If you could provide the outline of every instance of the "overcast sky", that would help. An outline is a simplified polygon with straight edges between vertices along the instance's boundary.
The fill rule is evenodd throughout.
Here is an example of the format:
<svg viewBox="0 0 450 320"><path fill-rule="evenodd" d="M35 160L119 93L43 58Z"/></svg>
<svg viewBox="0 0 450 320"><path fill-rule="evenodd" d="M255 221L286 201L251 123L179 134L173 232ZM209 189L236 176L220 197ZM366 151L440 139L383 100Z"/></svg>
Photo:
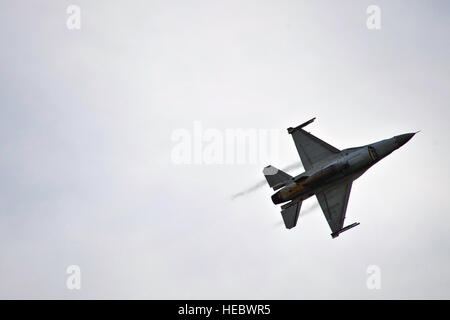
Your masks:
<svg viewBox="0 0 450 320"><path fill-rule="evenodd" d="M450 298L449 104L450 99L449 26L450 5L445 1L308 1L2 1L0 5L0 178L0 298L56 298L287 299L337 299ZM376 165L354 183L347 211L346 225L357 221L362 224L334 239L314 196L302 205L311 212L300 217L296 229L285 230L279 210L271 201L272 190L266 185L233 200L230 196L254 186L263 179L262 168L270 163L280 169L300 161L287 129L316 116L317 120L307 130L340 149L362 145L399 134L421 130L410 142ZM270 158L238 164L177 163L172 156L178 145L176 134L182 132L195 140L195 127L199 125L215 137L241 129L272 134L258 136L259 144L269 148ZM70 264L81 267L81 290L68 290L66 269ZM368 30L366 8L375 3L381 10L381 30ZM68 30L66 8L73 3L81 8L81 29ZM369 290L366 284L368 266L377 265L381 272L381 290ZM201 151L208 145L208 137L202 136ZM222 151L227 154L234 150L224 146Z"/></svg>

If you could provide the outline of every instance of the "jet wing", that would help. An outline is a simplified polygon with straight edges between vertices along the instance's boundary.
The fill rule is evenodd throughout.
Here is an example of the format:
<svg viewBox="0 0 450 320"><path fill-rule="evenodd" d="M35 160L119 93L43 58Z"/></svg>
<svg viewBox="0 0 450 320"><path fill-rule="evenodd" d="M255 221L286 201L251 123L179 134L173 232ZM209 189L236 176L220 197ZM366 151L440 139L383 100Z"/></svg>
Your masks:
<svg viewBox="0 0 450 320"><path fill-rule="evenodd" d="M358 224L354 224L348 227L343 228L344 221L348 202L352 184L352 182L346 182L331 188L323 192L315 194L318 200L323 212L332 231L333 238L339 235L340 233L349 229Z"/></svg>
<svg viewBox="0 0 450 320"><path fill-rule="evenodd" d="M302 128L314 121L314 118L295 128L288 128L288 131L292 136L300 157L305 170L312 168L315 163L328 157L329 156L340 152L340 150L332 146L318 138L308 132L304 131Z"/></svg>

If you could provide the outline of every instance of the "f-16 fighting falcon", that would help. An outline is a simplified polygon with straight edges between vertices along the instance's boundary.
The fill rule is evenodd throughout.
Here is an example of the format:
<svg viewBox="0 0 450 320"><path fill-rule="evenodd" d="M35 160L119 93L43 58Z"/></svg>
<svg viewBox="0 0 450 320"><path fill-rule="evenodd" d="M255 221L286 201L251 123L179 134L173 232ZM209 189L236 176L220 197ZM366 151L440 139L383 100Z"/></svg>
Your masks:
<svg viewBox="0 0 450 320"><path fill-rule="evenodd" d="M290 229L296 226L302 202L315 194L332 232L331 236L335 239L341 233L360 224L354 223L347 226L343 226L350 193L353 181L358 178L373 165L409 141L417 133L407 133L373 143L368 145L346 149L341 151L302 129L316 119L314 118L294 128L291 127L287 129L292 136L304 168L306 171L294 177L272 166L265 167L263 171L269 185L277 192L271 196L274 204L286 203L280 207L282 216L286 228Z"/></svg>

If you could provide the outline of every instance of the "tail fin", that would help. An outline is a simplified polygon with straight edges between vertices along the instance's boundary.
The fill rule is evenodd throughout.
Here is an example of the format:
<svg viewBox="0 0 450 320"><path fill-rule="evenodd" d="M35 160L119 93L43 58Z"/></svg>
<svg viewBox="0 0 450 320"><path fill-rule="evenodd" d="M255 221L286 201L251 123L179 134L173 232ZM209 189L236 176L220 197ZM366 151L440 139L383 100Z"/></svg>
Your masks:
<svg viewBox="0 0 450 320"><path fill-rule="evenodd" d="M271 187L275 190L276 190L286 185L286 183L290 181L293 178L290 175L270 165L263 169L263 172L268 183L270 187Z"/></svg>

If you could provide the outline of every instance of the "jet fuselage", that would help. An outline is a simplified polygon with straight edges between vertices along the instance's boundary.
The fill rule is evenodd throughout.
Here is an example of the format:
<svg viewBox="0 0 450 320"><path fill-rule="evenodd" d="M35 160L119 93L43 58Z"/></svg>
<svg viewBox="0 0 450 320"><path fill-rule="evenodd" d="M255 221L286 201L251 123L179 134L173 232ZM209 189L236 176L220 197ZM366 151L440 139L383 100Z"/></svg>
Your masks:
<svg viewBox="0 0 450 320"><path fill-rule="evenodd" d="M409 141L415 133L407 133L392 138L379 141L375 143L360 147L345 149L339 153L319 163L309 170L295 177L271 197L274 204L278 204L290 201L303 201L311 196L347 179L354 180L360 176L373 165L383 158Z"/></svg>

